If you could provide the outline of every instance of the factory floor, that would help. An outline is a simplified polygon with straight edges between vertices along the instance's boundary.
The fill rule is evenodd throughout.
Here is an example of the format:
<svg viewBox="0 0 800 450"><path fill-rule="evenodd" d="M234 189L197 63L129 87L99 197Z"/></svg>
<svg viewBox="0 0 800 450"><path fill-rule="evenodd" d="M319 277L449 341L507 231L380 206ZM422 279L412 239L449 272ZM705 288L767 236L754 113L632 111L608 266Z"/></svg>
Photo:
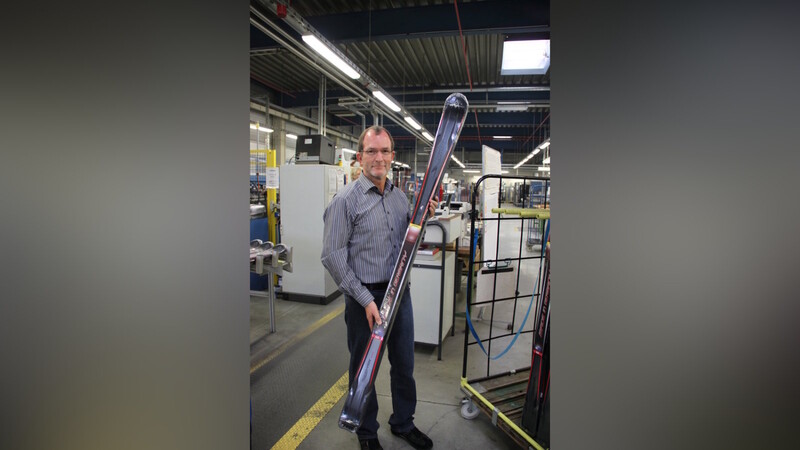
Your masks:
<svg viewBox="0 0 800 450"><path fill-rule="evenodd" d="M275 448L322 449L357 449L357 436L338 428L338 418L344 402L348 355L343 314L344 298L340 296L327 305L312 304L276 299L274 304L276 332L270 333L268 300L259 296L250 296L252 448L259 450ZM483 413L471 421L461 416L463 394L460 388L464 351L466 320L465 310L467 279L465 270L456 297L454 335L448 334L442 345L441 361L435 346L420 344L415 345L415 374L418 400L415 417L415 425L433 440L435 449L522 449L507 433L493 425L489 416ZM470 345L467 361L467 379L471 380L488 375L503 374L530 366L532 333L522 333L502 357L491 361L477 345ZM519 328L531 302L526 298L518 301L512 317L499 306L486 306L482 314L478 308L471 308L473 326L480 337L486 339L490 332L490 318L494 318L493 335L509 334L510 323L501 318L512 318L514 332ZM389 384L389 363L385 354L375 383L379 404L379 439L384 449L411 449L410 445L390 432L388 424L391 407ZM520 222L500 227L501 257L519 253ZM520 274L520 295L531 292L539 265L538 260L522 263ZM493 340L490 352L495 357L510 344L513 336ZM523 256L538 255L539 247L522 246ZM522 330L532 330L534 304Z"/></svg>

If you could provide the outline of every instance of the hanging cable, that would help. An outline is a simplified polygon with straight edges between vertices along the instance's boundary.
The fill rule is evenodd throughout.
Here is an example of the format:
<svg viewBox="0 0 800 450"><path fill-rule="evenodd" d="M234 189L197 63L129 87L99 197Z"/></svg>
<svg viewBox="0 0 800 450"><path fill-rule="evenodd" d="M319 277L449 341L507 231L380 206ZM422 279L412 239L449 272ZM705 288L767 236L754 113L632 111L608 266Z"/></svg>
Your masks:
<svg viewBox="0 0 800 450"><path fill-rule="evenodd" d="M548 111L548 114L544 117L536 128L533 132L523 143L523 145L528 142L531 138L533 138L537 131L543 126L545 121L549 118L550 113Z"/></svg>
<svg viewBox="0 0 800 450"><path fill-rule="evenodd" d="M482 140L480 132L480 127L478 122L477 111L475 110L473 110L474 118L475 116L475 121L477 129L478 135L479 145L483 146L482 141Z"/></svg>
<svg viewBox="0 0 800 450"><path fill-rule="evenodd" d="M460 36L462 44L463 54L465 62L468 79L471 92L473 88L469 67L465 41L462 30L458 8L457 4L457 0L454 0L454 4L457 20L459 31Z"/></svg>

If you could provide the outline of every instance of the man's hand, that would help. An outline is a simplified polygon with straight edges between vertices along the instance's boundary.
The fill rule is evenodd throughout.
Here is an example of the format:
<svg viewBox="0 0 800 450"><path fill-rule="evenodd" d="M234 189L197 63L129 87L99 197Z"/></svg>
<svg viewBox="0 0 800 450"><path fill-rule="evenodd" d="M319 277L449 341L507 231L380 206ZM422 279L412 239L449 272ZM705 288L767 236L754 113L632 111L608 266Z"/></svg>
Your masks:
<svg viewBox="0 0 800 450"><path fill-rule="evenodd" d="M380 316L379 311L375 302L373 301L368 304L365 308L366 318L367 318L370 329L372 329L375 322L379 325L382 323Z"/></svg>
<svg viewBox="0 0 800 450"><path fill-rule="evenodd" d="M435 216L435 211L438 206L438 197L435 197L429 201L428 206L429 214L429 218L433 219Z"/></svg>

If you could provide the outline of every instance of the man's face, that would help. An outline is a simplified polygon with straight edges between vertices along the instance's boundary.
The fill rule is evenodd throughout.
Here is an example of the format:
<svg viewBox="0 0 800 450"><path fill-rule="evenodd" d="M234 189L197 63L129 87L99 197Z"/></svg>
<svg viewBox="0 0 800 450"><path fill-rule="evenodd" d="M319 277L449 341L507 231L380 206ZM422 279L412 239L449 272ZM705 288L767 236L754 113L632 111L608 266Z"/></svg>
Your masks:
<svg viewBox="0 0 800 450"><path fill-rule="evenodd" d="M364 137L363 146L363 150L357 154L357 158L363 169L364 174L372 181L377 182L386 178L390 169L394 153L391 147L391 141L389 137L386 133L382 132L376 135L374 131L370 130Z"/></svg>

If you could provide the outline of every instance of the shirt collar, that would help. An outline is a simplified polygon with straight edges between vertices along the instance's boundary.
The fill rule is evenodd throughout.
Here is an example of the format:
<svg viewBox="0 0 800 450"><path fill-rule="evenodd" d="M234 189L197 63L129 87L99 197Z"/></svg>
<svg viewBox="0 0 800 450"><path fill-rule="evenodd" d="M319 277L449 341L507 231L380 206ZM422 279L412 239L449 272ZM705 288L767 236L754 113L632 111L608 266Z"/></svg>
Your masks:
<svg viewBox="0 0 800 450"><path fill-rule="evenodd" d="M374 187L377 192L377 187L362 173L356 181L362 193L365 193ZM392 191L394 187L392 181L387 177L384 192Z"/></svg>

